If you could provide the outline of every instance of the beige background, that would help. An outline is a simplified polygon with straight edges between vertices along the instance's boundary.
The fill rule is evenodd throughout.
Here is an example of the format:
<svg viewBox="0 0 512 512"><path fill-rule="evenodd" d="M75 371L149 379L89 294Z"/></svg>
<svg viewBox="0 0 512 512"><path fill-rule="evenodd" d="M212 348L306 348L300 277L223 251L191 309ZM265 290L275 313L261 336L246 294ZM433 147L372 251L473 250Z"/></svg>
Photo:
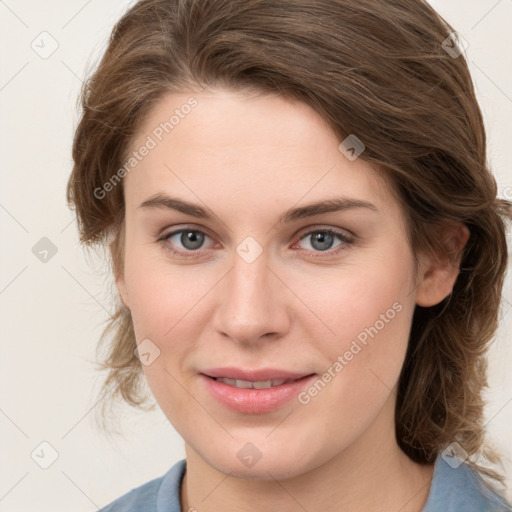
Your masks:
<svg viewBox="0 0 512 512"><path fill-rule="evenodd" d="M102 51L113 23L127 7L128 1L73 0L0 0L0 36L2 55L0 78L1 173L0 178L0 309L2 313L0 372L0 512L60 512L96 510L132 488L163 474L184 455L183 442L161 412L139 414L130 409L122 409L123 436L109 442L94 425L95 400L100 380L93 366L95 345L111 304L103 264L100 258L86 255L78 243L75 219L65 204L65 185L72 166L70 151L73 129L77 122L76 99L87 65ZM510 150L512 137L512 61L511 0L431 0L433 4L470 44L467 53L488 129L490 161L499 182L500 194L512 199L512 158ZM512 325L512 291L509 277L506 287L501 327L490 355L490 389L487 411L488 429L495 446L503 453L509 487L512 483L512 346L509 332ZM31 250L45 236L58 251L42 263ZM44 60L32 47L44 36L46 52L58 43L56 51ZM52 448L41 443L47 441L59 456L48 469L43 469L32 459L49 462Z"/></svg>

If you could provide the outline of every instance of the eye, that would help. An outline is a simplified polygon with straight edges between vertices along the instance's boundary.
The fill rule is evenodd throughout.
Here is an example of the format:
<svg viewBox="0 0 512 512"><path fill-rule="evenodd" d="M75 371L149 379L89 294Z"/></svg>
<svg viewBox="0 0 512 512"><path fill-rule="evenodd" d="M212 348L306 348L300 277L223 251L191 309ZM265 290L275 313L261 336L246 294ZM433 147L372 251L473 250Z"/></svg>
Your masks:
<svg viewBox="0 0 512 512"><path fill-rule="evenodd" d="M209 235L202 230L185 227L171 232L162 236L157 240L164 244L165 249L174 255L192 258L200 256L206 239L210 239ZM322 257L324 252L328 256L333 256L346 249L346 247L354 242L353 238L342 232L329 228L312 230L305 233L295 245L305 240L310 240L309 244L311 248L306 248L306 250L313 253L312 257ZM332 247L337 238L339 242L333 251Z"/></svg>
<svg viewBox="0 0 512 512"><path fill-rule="evenodd" d="M312 249L306 248L307 250L311 250L315 253L326 253L329 255L334 255L347 248L347 246L353 243L353 238L342 232L327 228L325 229L319 229L307 232L304 236L301 237L299 243L305 240L309 240L309 244ZM333 251L332 249L333 244L337 238L340 242ZM323 256L320 254L313 254L314 257Z"/></svg>
<svg viewBox="0 0 512 512"><path fill-rule="evenodd" d="M164 242L166 247L172 254L179 255L185 254L187 256L195 257L195 254L186 254L189 253L198 252L205 240L205 238L210 238L205 232L197 229L187 228L184 228L170 232L158 240ZM175 247L180 244L185 248L176 250Z"/></svg>

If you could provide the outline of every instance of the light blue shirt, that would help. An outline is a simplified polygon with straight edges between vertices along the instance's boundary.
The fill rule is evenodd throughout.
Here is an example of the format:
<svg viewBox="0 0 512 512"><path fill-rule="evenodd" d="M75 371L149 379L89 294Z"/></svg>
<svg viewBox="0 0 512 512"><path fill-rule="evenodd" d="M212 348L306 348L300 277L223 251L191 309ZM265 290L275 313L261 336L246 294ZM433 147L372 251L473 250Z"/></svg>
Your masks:
<svg viewBox="0 0 512 512"><path fill-rule="evenodd" d="M439 455L435 463L433 477L428 497L422 512L512 512L512 506L488 487L477 473L465 463L455 468L449 464ZM181 459L167 473L140 486L131 490L100 510L99 512L187 512L181 510L180 499L180 489L186 466L186 459Z"/></svg>

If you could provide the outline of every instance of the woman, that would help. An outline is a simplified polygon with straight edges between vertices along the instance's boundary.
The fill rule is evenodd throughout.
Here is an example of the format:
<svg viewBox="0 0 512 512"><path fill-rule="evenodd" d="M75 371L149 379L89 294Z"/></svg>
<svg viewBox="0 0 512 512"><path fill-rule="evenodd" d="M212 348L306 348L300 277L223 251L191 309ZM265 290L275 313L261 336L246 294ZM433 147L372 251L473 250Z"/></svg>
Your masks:
<svg viewBox="0 0 512 512"><path fill-rule="evenodd" d="M486 136L467 65L453 29L423 0L240 0L141 0L115 25L106 53L82 90L82 114L73 145L74 169L68 185L68 201L75 209L82 243L108 241L120 302L103 336L109 347L104 397L112 390L134 406L145 403L139 386L145 378L160 408L185 441L186 457L164 475L124 494L104 511L324 510L477 511L511 510L497 484L504 479L484 462L500 462L484 441L482 391L486 383L485 353L495 332L507 259L506 222L512 218L512 204L496 198L496 183L486 164Z"/></svg>

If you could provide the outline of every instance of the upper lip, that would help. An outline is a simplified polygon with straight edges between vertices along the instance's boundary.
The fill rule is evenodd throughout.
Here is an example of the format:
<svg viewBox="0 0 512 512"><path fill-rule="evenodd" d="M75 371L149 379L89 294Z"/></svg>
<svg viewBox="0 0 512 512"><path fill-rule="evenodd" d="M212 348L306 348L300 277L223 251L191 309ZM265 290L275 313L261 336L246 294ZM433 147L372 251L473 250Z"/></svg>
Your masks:
<svg viewBox="0 0 512 512"><path fill-rule="evenodd" d="M233 367L224 367L220 368L211 368L201 371L201 373L207 376L215 378L226 378L249 381L253 382L284 379L288 380L291 379L296 380L313 374L311 373L301 373L293 372L282 369L263 368L261 369L245 369Z"/></svg>

